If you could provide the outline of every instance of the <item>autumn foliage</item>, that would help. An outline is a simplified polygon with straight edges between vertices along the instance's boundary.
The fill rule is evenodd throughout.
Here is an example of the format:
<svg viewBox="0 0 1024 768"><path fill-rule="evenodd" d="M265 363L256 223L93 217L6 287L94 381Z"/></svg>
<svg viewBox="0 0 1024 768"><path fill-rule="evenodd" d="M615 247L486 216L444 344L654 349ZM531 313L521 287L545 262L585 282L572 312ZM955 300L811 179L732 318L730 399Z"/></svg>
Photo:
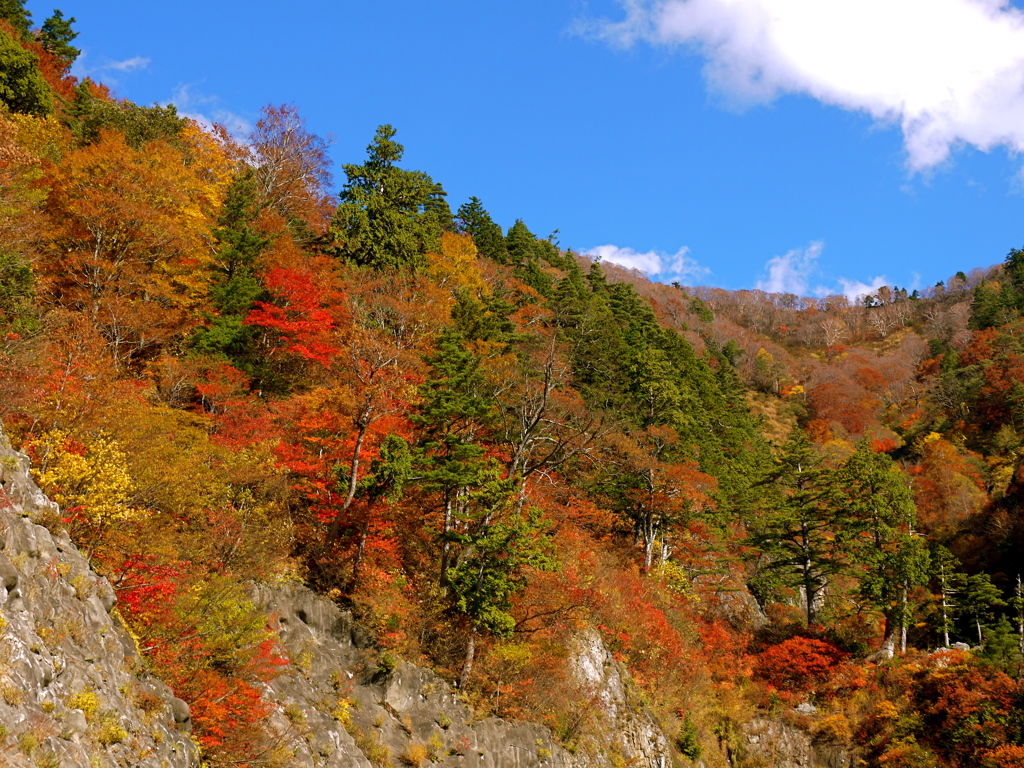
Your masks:
<svg viewBox="0 0 1024 768"><path fill-rule="evenodd" d="M822 740L856 743L877 766L1020 766L1024 741L1014 577L1024 557L1021 300L1001 270L964 276L920 297L886 286L863 302L655 284L616 265L593 262L533 236L520 220L505 233L475 199L452 214L442 187L423 172L402 170L394 128L381 126L364 165L347 165L341 208L335 208L326 143L310 132L294 106L268 107L245 141L177 117L172 109L113 101L102 85L75 82L50 54L37 49L42 77L65 101L53 116L0 112L0 416L62 512L46 525L65 527L116 589L121 613L153 670L190 704L196 737L207 765L272 765L282 736L268 725L274 706L265 685L290 665L267 616L251 601L251 584L296 578L349 607L389 651L434 667L482 711L546 722L566 745L578 746L605 706L573 666L582 638L609 650L688 761L702 749L739 755L743 724L758 710L790 718ZM978 645L974 652L924 652L948 638ZM805 722L792 708L806 701L820 710Z"/></svg>

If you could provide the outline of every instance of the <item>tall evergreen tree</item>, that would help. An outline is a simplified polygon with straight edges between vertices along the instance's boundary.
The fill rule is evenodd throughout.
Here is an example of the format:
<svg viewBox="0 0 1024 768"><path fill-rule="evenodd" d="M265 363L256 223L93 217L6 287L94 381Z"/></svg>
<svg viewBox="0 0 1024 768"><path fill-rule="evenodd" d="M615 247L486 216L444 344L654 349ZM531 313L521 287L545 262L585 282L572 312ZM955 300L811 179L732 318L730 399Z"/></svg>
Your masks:
<svg viewBox="0 0 1024 768"><path fill-rule="evenodd" d="M56 56L69 68L82 52L70 44L79 35L71 26L77 21L73 16L69 19L64 18L62 11L54 10L53 15L44 22L40 30L39 39L45 49Z"/></svg>
<svg viewBox="0 0 1024 768"><path fill-rule="evenodd" d="M847 461L838 477L843 487L845 513L852 516L850 523L859 533L856 547L851 547L851 558L859 568L859 590L884 616L882 651L891 657L899 634L901 650L905 650L906 634L909 618L908 592L911 588L926 583L929 572L929 555L923 537L915 535L916 508L906 479L887 454L874 452L866 439L858 443L856 452Z"/></svg>
<svg viewBox="0 0 1024 768"><path fill-rule="evenodd" d="M262 255L271 240L255 230L255 220L259 213L256 184L251 171L239 175L228 189L214 234L218 252L212 267L210 297L216 314L209 318L208 326L197 331L193 338L193 346L201 352L225 356L238 367L253 375L258 375L259 361L252 357L252 345L257 333L255 328L243 323L256 301L266 298L266 290L259 277Z"/></svg>
<svg viewBox="0 0 1024 768"><path fill-rule="evenodd" d="M509 263L517 267L522 267L528 262L536 259L536 236L532 233L521 219L517 219L506 235L505 240Z"/></svg>
<svg viewBox="0 0 1024 768"><path fill-rule="evenodd" d="M390 124L379 126L373 140L367 148L368 157L364 165L343 165L348 180L341 194L341 201L330 227L330 236L334 249L338 254L359 264L381 269L422 266L426 252L439 250L442 231L453 227L453 219L442 187L423 172L402 170L397 165L404 153L404 147L394 140L395 130Z"/></svg>
<svg viewBox="0 0 1024 768"><path fill-rule="evenodd" d="M442 507L440 583L446 584L448 571L462 537L485 517L501 482L500 466L495 458L486 456L481 436L493 416L493 403L485 395L484 378L480 370L480 358L464 348L459 333L448 330L438 340L436 353L425 358L430 367L427 380L420 386L421 406L413 420L421 429L422 437L416 456L421 485L425 490L438 494Z"/></svg>
<svg viewBox="0 0 1024 768"><path fill-rule="evenodd" d="M846 563L846 543L851 531L838 514L831 474L823 465L823 459L802 431L797 431L783 447L776 467L757 484L764 492L758 511L748 519L749 542L761 553L759 583L769 589L780 586L798 589L804 603L806 623L811 626L817 622L820 601L831 577L843 571Z"/></svg>
<svg viewBox="0 0 1024 768"><path fill-rule="evenodd" d="M28 37L30 30L32 14L25 7L25 0L0 0L0 19L6 20L23 39Z"/></svg>
<svg viewBox="0 0 1024 768"><path fill-rule="evenodd" d="M471 196L468 202L459 207L456 217L457 225L460 231L470 234L477 248L478 253L501 263L508 263L508 252L506 242L500 226L494 222L490 215L483 207L480 200Z"/></svg>

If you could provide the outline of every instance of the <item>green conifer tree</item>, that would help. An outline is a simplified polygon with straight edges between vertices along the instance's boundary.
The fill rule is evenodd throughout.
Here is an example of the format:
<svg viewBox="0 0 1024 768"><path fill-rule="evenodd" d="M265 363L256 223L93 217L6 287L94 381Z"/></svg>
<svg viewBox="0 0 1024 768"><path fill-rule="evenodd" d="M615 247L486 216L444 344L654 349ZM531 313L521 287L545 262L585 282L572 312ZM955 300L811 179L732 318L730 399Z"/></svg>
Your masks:
<svg viewBox="0 0 1024 768"><path fill-rule="evenodd" d="M76 18L65 19L61 10L54 10L52 16L45 21L40 30L39 39L45 49L56 56L69 68L82 52L70 44L79 34L71 27L76 22Z"/></svg>
<svg viewBox="0 0 1024 768"><path fill-rule="evenodd" d="M763 592L778 586L794 588L800 592L804 603L806 623L811 626L817 622L820 601L831 577L842 572L846 566L846 544L851 531L840 518L831 471L824 467L822 458L803 432L797 431L783 447L776 465L756 486L764 491L755 513L748 515L749 543L760 553L757 591Z"/></svg>
<svg viewBox="0 0 1024 768"><path fill-rule="evenodd" d="M25 0L0 0L0 19L6 20L23 39L28 37L30 30L32 14L25 7Z"/></svg>
<svg viewBox="0 0 1024 768"><path fill-rule="evenodd" d="M904 651L910 611L908 595L911 588L926 583L929 572L929 554L923 537L915 535L916 509L908 482L887 454L874 452L866 439L860 441L854 454L848 459L838 477L843 488L845 513L851 517L849 523L860 534L851 547L851 559L858 568L860 593L884 615L882 650L891 657L898 635Z"/></svg>
<svg viewBox="0 0 1024 768"><path fill-rule="evenodd" d="M508 263L508 252L505 240L501 227L493 221L490 215L483 207L480 200L475 197L470 197L469 201L460 206L457 212L456 219L459 230L471 235L477 248L478 253L501 263Z"/></svg>
<svg viewBox="0 0 1024 768"><path fill-rule="evenodd" d="M257 186L251 170L238 175L229 187L213 235L218 249L212 268L210 298L216 313L209 317L207 327L200 329L193 335L192 344L197 351L222 356L247 373L258 377L261 365L252 352L257 333L255 328L243 323L256 302L267 298L267 292L259 276L262 256L271 239L255 231L255 220L259 214Z"/></svg>
<svg viewBox="0 0 1024 768"><path fill-rule="evenodd" d="M487 457L480 439L493 417L494 404L485 394L484 379L480 369L480 358L464 348L461 337L456 331L448 330L439 338L436 353L425 358L430 368L427 380L420 387L421 405L413 420L421 430L422 437L416 453L417 469L420 484L425 490L438 494L442 507L440 583L447 584L449 569L465 534L487 516L490 499L501 479L500 464L492 457Z"/></svg>
<svg viewBox="0 0 1024 768"><path fill-rule="evenodd" d="M442 187L423 172L401 170L397 165L404 153L404 147L394 140L395 130L390 124L379 126L373 140L367 148L368 158L364 165L343 165L348 180L341 194L341 201L330 227L331 246L337 254L356 263L380 269L417 268L423 266L425 253L439 250L442 231L453 228L453 219Z"/></svg>

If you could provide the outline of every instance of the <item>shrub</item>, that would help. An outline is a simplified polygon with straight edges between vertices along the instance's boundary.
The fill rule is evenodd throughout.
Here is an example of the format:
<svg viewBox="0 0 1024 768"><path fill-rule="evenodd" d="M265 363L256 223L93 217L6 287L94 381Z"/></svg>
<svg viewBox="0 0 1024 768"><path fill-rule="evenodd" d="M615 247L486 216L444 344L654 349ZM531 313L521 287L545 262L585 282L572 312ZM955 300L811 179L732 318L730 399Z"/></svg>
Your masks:
<svg viewBox="0 0 1024 768"><path fill-rule="evenodd" d="M775 687L785 691L798 692L809 691L828 681L840 663L846 659L849 655L831 643L811 638L796 636L764 651L757 657L756 674Z"/></svg>

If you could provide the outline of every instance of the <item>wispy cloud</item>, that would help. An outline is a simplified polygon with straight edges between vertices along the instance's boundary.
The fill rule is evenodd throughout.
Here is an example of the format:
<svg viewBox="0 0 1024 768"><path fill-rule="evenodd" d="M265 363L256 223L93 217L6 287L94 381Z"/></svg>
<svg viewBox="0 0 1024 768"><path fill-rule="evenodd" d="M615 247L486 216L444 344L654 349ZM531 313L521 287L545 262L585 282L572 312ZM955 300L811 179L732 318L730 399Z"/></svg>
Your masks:
<svg viewBox="0 0 1024 768"><path fill-rule="evenodd" d="M642 41L659 46L687 46L706 57L705 76L715 90L746 103L766 102L783 93L801 93L841 108L863 112L884 123L898 124L902 130L909 169L919 172L945 162L957 145L971 145L985 151L1002 146L1015 153L1024 152L1024 14L1005 0L618 0L626 15L620 20L592 20L579 23L577 31L622 47Z"/></svg>
<svg viewBox="0 0 1024 768"><path fill-rule="evenodd" d="M94 64L87 50L77 59L72 68L72 74L79 78L92 77L90 78L109 80L119 74L127 74L147 69L152 60L146 57L138 56L120 60L101 59Z"/></svg>
<svg viewBox="0 0 1024 768"><path fill-rule="evenodd" d="M820 241L814 241L807 248L790 250L785 255L772 257L766 265L767 277L758 281L755 288L770 293L790 293L802 296L809 295L809 279L817 270L817 261L825 244Z"/></svg>
<svg viewBox="0 0 1024 768"><path fill-rule="evenodd" d="M684 246L671 255L655 251L638 252L630 248L608 244L585 250L584 254L593 258L640 270L649 276L664 281L679 281L699 279L710 274L710 270L698 264L689 254L689 248Z"/></svg>
<svg viewBox="0 0 1024 768"><path fill-rule="evenodd" d="M212 127L215 123L223 125L233 135L240 138L252 133L253 125L249 120L221 106L221 97L204 93L196 89L195 84L180 84L174 89L170 103L174 105L180 114L196 121L207 128Z"/></svg>
<svg viewBox="0 0 1024 768"><path fill-rule="evenodd" d="M839 278L839 283L841 287L840 293L844 294L852 303L867 295L874 294L883 286L888 285L887 279L883 276L877 276L870 283L843 278Z"/></svg>
<svg viewBox="0 0 1024 768"><path fill-rule="evenodd" d="M772 257L766 264L765 269L766 275L757 281L755 288L770 293L791 293L800 296L816 296L820 297L839 294L845 295L850 301L856 301L865 295L872 294L888 282L886 276L877 276L866 282L839 277L830 287L821 270L818 261L824 249L824 241L813 241L807 247L790 250L785 255Z"/></svg>
<svg viewBox="0 0 1024 768"><path fill-rule="evenodd" d="M146 69L151 61L149 58L137 56L125 60L108 62L99 68L121 72L130 72L141 69Z"/></svg>

